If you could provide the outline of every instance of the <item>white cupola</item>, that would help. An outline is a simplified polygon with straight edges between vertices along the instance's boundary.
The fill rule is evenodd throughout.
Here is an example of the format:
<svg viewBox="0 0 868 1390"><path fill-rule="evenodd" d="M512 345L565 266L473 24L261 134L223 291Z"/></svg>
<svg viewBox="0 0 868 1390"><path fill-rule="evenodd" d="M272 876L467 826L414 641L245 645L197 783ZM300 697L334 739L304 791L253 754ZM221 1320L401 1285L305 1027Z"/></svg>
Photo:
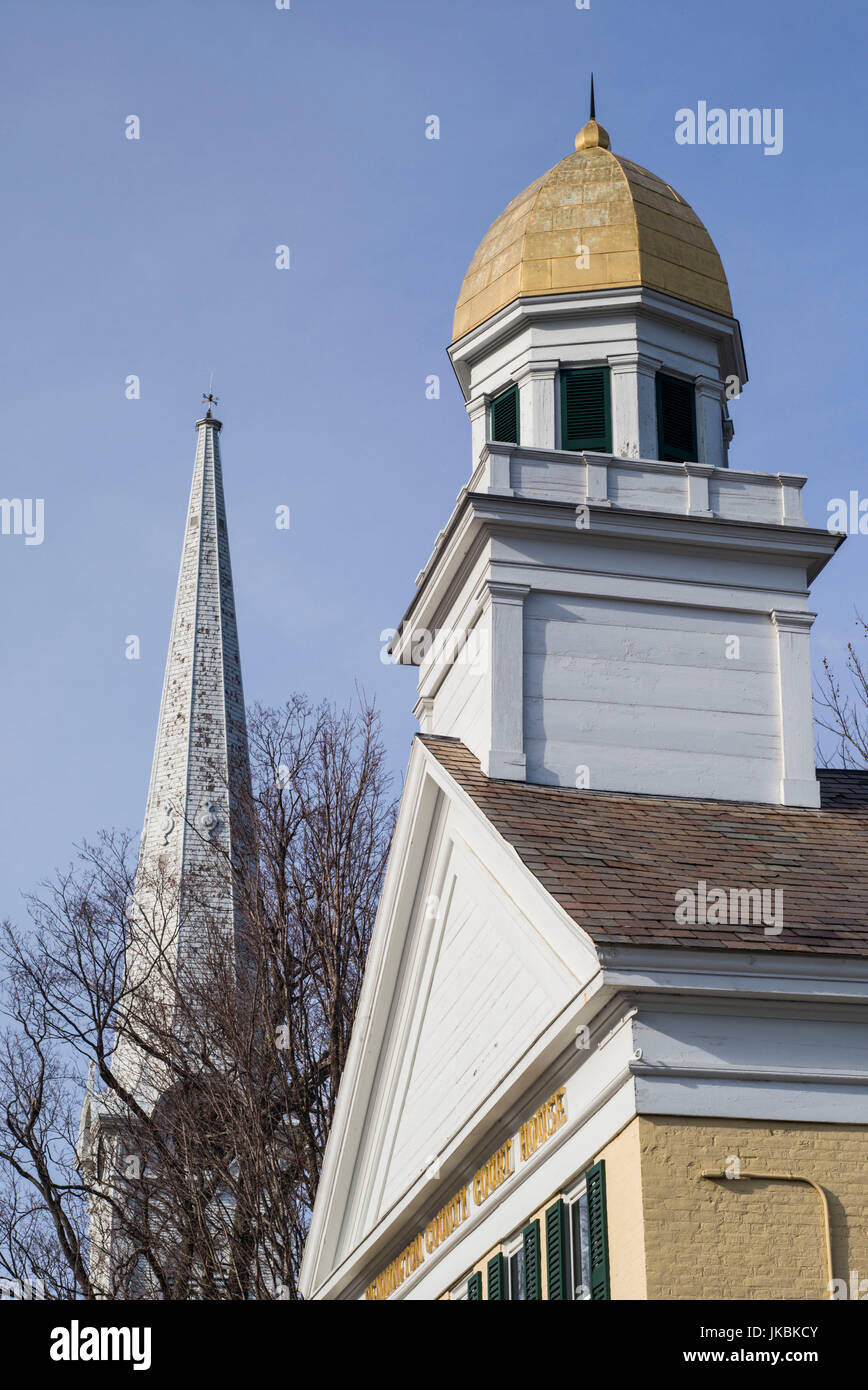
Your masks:
<svg viewBox="0 0 868 1390"><path fill-rule="evenodd" d="M742 342L720 258L700 219L668 183L611 151L607 132L592 117L576 138L576 149L511 203L482 240L460 290L450 353L471 421L472 474L422 573L392 648L398 660L420 666L418 714L422 731L459 738L475 753L488 776L629 792L819 805L812 732L808 586L839 543L833 536L804 527L800 494L805 478L777 471L745 472L727 467L731 433L726 401L747 381Z"/></svg>

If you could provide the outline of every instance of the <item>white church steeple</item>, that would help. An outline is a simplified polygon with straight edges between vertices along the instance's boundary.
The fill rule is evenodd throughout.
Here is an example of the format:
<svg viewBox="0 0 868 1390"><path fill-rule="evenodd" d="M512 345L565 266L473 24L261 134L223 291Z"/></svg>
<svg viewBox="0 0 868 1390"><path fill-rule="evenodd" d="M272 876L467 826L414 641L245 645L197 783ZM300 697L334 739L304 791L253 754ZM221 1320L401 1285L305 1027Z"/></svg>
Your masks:
<svg viewBox="0 0 868 1390"><path fill-rule="evenodd" d="M175 886L177 919L167 924L167 937L159 946L173 956L177 974L194 965L203 914L238 943L241 926L237 877L225 870L249 849L244 818L250 808L250 777L246 723L219 441L222 423L213 417L210 408L196 424L198 437L140 854L127 975L135 981L138 949L146 962L155 944L147 939L153 932L152 892L155 880L170 879ZM126 1061L126 1041L119 1037L115 1063Z"/></svg>
<svg viewBox="0 0 868 1390"><path fill-rule="evenodd" d="M145 1113L152 1113L174 1081L160 1061L160 1048L147 1046L148 1023L156 1004L170 1020L186 973L202 969L205 942L227 941L241 976L244 958L241 899L244 867L250 860L249 820L251 801L248 743L219 442L221 422L212 416L210 392L206 414L196 422L197 443L134 896L128 910L129 932L125 963L125 1001L111 1061L112 1071ZM110 1187L125 1155L119 1133L129 1132L130 1119L112 1092L97 1093L92 1075L82 1111L78 1148L83 1173ZM92 1277L98 1287L111 1288L116 1251L114 1220L107 1204L96 1201L92 1213Z"/></svg>
<svg viewBox="0 0 868 1390"><path fill-rule="evenodd" d="M181 878L201 864L212 843L230 854L238 834L237 818L249 799L250 781L246 723L219 442L222 423L212 417L210 409L197 423L198 438L141 849L141 863L168 857Z"/></svg>

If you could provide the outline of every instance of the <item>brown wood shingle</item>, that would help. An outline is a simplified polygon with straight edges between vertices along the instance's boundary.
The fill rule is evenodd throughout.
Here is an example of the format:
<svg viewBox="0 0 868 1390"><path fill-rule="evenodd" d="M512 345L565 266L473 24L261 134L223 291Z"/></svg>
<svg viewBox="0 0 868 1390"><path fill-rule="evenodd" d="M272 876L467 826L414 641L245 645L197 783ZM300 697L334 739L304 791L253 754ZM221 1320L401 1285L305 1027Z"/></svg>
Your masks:
<svg viewBox="0 0 868 1390"><path fill-rule="evenodd" d="M629 794L536 785L485 778L474 755L458 740L420 735L426 747L562 907L597 943L683 946L868 956L868 771L819 770L822 804L818 810L771 805ZM781 890L783 927L779 934L768 934L760 923L677 923L675 918L677 890L696 890L702 880L711 888Z"/></svg>

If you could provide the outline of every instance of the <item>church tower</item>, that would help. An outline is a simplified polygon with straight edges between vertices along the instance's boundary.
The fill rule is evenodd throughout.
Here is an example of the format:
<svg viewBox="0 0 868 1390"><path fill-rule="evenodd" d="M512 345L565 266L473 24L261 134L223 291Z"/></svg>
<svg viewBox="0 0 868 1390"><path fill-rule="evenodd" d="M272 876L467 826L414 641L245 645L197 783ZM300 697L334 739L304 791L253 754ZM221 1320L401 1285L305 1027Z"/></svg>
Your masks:
<svg viewBox="0 0 868 1390"><path fill-rule="evenodd" d="M119 1027L111 1063L114 1074L148 1115L164 1098L172 1079L158 1059L130 1035L147 1036L148 1020L138 1001L146 997L148 1010L162 1001L169 1027L176 1007L172 994L208 967L208 952L216 938L228 944L236 960L239 982L244 969L242 890L244 865L250 855L249 822L251 791L247 733L219 440L222 423L212 416L210 395L208 412L196 422L197 443L134 896L129 909L129 932L125 966L125 1005L130 1028ZM89 1086L81 1118L79 1150L84 1170L97 1178L124 1161L113 1136L118 1127L117 1106ZM95 1209L92 1245L102 1250L103 1267L96 1275L110 1284L110 1233L104 1230L105 1212ZM154 980L164 996L154 1000Z"/></svg>
<svg viewBox="0 0 868 1390"><path fill-rule="evenodd" d="M750 472L731 466L729 401L748 380L741 335L720 258L701 220L671 185L611 150L608 132L593 118L579 131L573 152L514 200L482 239L458 296L450 356L466 400L472 435L471 477L423 570L393 646L398 661L420 666L417 714L423 733L460 738L491 777L563 786L816 806L810 683L808 586L833 551L837 540L804 526L800 495L805 478L781 471L779 460Z"/></svg>

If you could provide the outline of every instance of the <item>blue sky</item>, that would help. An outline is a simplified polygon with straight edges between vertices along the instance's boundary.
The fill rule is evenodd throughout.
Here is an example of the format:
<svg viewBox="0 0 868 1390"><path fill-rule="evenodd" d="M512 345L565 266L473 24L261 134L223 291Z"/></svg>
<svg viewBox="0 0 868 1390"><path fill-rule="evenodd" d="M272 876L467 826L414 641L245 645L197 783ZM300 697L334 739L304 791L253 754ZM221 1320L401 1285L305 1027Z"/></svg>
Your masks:
<svg viewBox="0 0 868 1390"><path fill-rule="evenodd" d="M399 621L418 571L471 468L469 427L445 351L461 278L486 228L518 192L569 152L587 113L588 70L595 69L599 112L616 149L671 182L704 219L721 253L744 334L751 380L734 411L733 466L808 473L807 518L825 525L827 499L868 487L864 460L866 17L854 4L737 0L717 7L665 0L519 0L293 0L287 12L270 0L4 1L0 63L3 303L1 496L45 498L45 543L1 536L3 777L0 804L0 913L19 912L20 894L69 857L73 842L105 825L141 827L201 397L215 371L247 699L278 702L295 689L345 702L358 682L380 702L395 776L403 772L413 731L414 672L381 664L379 633ZM783 108L784 150L775 158L754 147L678 146L674 112L697 104ZM840 659L865 576L866 537L851 537L816 588L815 658ZM291 531L274 529L274 507L291 506ZM292 269L275 270L276 245L291 246ZM141 637L141 660L124 658L127 635ZM426 400L425 379L440 374L441 400ZM141 400L124 398L128 375L141 377ZM441 140L424 138L428 115L440 117ZM123 136L129 114L142 121L139 141Z"/></svg>

